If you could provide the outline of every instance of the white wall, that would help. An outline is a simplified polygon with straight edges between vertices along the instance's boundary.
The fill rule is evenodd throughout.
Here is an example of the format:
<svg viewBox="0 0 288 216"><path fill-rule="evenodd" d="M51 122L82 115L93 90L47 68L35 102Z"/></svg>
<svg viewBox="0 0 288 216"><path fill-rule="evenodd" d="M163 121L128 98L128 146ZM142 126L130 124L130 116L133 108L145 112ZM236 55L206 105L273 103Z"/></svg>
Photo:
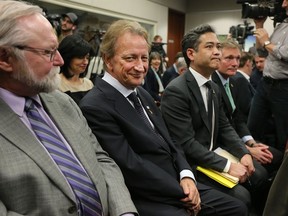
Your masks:
<svg viewBox="0 0 288 216"><path fill-rule="evenodd" d="M133 20L150 25L152 28L150 33L152 38L155 34L159 34L163 37L163 41L167 41L168 25L168 7L156 3L151 1L143 0L63 0L59 1L55 0L40 0L40 1L62 6L72 8L89 12L113 17Z"/></svg>
<svg viewBox="0 0 288 216"><path fill-rule="evenodd" d="M236 26L239 24L243 24L245 20L241 18L241 5L237 5L236 2L234 6L239 7L239 9L235 8L232 10L226 9L228 10L221 10L211 11L214 7L209 7L210 11L205 10L201 11L202 8L203 9L203 4L201 9L198 10L194 7L190 7L186 13L186 15L185 32L186 32L192 28L197 26L201 24L209 24L214 27L217 34L228 34L231 26ZM265 23L264 27L268 32L270 35L273 31L273 22L269 17ZM249 19L247 19L248 23L249 23L254 26L255 26L253 20ZM218 4L218 8L221 8L221 2L221 1L217 1L220 5L220 7ZM223 4L223 0L222 1L222 5Z"/></svg>

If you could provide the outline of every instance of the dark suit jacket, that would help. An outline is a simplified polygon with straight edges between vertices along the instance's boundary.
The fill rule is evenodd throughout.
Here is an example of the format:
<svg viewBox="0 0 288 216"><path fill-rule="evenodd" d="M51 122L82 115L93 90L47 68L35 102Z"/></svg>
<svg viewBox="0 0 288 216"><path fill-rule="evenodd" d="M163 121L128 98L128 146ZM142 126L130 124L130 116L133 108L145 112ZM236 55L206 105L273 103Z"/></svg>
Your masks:
<svg viewBox="0 0 288 216"><path fill-rule="evenodd" d="M249 81L239 72L237 72L235 76L233 76L230 78L234 84L235 100L236 105L237 109L239 109L242 114L244 114L247 119L248 119L248 117L251 105L252 99L255 93L255 90Z"/></svg>
<svg viewBox="0 0 288 216"><path fill-rule="evenodd" d="M287 173L288 167L288 152L286 151L281 167L279 169L270 189L263 214L263 216L269 216L273 215L282 216L287 216L288 214L288 207L287 209L288 201L288 183L287 185L288 177Z"/></svg>
<svg viewBox="0 0 288 216"><path fill-rule="evenodd" d="M260 71L255 67L252 72L250 79L251 84L254 88L255 89L256 89L259 83L263 76L263 71Z"/></svg>
<svg viewBox="0 0 288 216"><path fill-rule="evenodd" d="M118 164L122 171L126 184L130 191L133 200L141 215L140 207L145 212L145 208L150 209L155 207L158 203L174 205L181 205L180 199L184 197L183 191L179 184L179 173L184 169L192 170L183 156L176 148L172 142L162 118L159 110L156 106L151 96L142 87L138 87L137 91L142 103L155 127L166 141L168 145L164 146L158 143L151 133L150 129L141 118L133 107L125 97L117 90L109 84L100 78L96 78L96 83L93 89L84 97L80 103L80 107L89 124L102 146Z"/></svg>
<svg viewBox="0 0 288 216"><path fill-rule="evenodd" d="M199 87L192 73L188 70L182 75L173 80L166 88L163 95L161 106L162 113L172 138L176 140L176 142L182 146L185 153L190 164L200 165L204 167L212 168L222 172L227 162L226 159L209 150L211 136L211 132L209 128L207 114ZM221 100L221 94L216 84L212 82L212 88L214 92L213 96L215 111L215 119L214 142L213 149L220 147L227 150L240 159L248 152L237 134L228 121L223 110Z"/></svg>
<svg viewBox="0 0 288 216"><path fill-rule="evenodd" d="M163 86L165 89L166 87L170 81L179 76L179 72L178 74L177 71L175 69L174 64L166 70L163 74L162 80Z"/></svg>
<svg viewBox="0 0 288 216"><path fill-rule="evenodd" d="M71 190L69 184L45 150L36 138L20 119L18 115L14 113L4 101L0 99L0 184L0 215L29 215L34 216L38 215L57 216L78 216L77 212L75 196ZM73 151L95 184L99 193L105 216L119 216L126 212L136 212L135 207L131 200L129 192L125 186L123 177L118 167L115 163L101 147L89 127L79 108L70 97L58 91L48 94L44 93L40 95L43 106L70 145Z"/></svg>
<svg viewBox="0 0 288 216"><path fill-rule="evenodd" d="M153 97L155 101L161 101L161 98L159 94L159 85L156 77L151 67L148 70L147 74L145 78L145 82L143 86L143 88L147 90L152 97Z"/></svg>
<svg viewBox="0 0 288 216"><path fill-rule="evenodd" d="M236 108L233 113L231 104L227 95L224 87L217 73L215 71L212 75L212 79L218 86L221 92L222 96L223 105L223 109L227 117L231 124L238 134L240 138L241 138L246 135L251 135L251 134L247 126L247 118L240 110L237 106L238 103L236 99L237 92L241 91L241 89L235 87L236 85L232 79L229 80L230 89Z"/></svg>

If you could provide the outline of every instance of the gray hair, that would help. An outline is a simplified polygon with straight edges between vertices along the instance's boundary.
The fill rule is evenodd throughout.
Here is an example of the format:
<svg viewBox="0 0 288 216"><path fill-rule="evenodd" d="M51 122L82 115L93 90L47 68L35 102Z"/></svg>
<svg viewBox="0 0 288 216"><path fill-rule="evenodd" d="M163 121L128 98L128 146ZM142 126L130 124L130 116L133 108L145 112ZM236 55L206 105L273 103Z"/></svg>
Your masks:
<svg viewBox="0 0 288 216"><path fill-rule="evenodd" d="M20 23L18 22L19 18L39 13L39 14L43 14L42 10L39 6L33 5L29 3L20 1L5 0L1 0L0 3L0 47L6 46L19 45L23 44L30 39L28 34L23 34L23 28L22 28Z"/></svg>
<svg viewBox="0 0 288 216"><path fill-rule="evenodd" d="M187 65L184 57L179 57L177 62L176 63L177 70L178 69L182 67L187 67Z"/></svg>

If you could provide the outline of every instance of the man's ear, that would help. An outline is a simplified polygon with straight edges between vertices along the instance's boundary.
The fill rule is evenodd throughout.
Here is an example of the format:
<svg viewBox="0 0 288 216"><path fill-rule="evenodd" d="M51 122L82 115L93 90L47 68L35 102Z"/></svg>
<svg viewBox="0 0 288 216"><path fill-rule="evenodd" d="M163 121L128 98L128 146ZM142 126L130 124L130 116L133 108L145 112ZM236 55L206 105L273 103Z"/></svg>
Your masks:
<svg viewBox="0 0 288 216"><path fill-rule="evenodd" d="M102 57L103 61L105 64L108 70L109 68L111 72L111 67L112 69L111 65L112 66L110 62L111 60L111 58L108 58L106 54L105 56L103 53Z"/></svg>
<svg viewBox="0 0 288 216"><path fill-rule="evenodd" d="M11 63L11 57L10 52L8 48L4 48L0 47L0 68L2 71L6 71L9 72L13 70Z"/></svg>
<svg viewBox="0 0 288 216"><path fill-rule="evenodd" d="M76 25L73 25L72 28L73 32L77 27Z"/></svg>
<svg viewBox="0 0 288 216"><path fill-rule="evenodd" d="M194 58L195 50L191 48L188 48L186 51L187 56L190 60L194 60Z"/></svg>

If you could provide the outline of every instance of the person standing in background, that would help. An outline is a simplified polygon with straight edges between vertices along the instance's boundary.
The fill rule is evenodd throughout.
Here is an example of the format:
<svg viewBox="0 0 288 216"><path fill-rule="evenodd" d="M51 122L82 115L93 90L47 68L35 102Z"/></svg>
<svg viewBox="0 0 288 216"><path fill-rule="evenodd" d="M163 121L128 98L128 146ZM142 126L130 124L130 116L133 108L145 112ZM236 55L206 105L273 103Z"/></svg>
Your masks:
<svg viewBox="0 0 288 216"><path fill-rule="evenodd" d="M59 36L58 37L58 42L60 43L66 36L71 35L73 34L77 27L78 23L78 18L76 14L75 13L69 12L70 13L62 14L62 17L60 21L61 23L61 31Z"/></svg>
<svg viewBox="0 0 288 216"><path fill-rule="evenodd" d="M254 33L257 45L266 49L269 53L266 59L263 73L263 77L260 81L256 90L252 103L248 120L248 126L254 138L258 140L263 140L266 124L267 126L267 121L272 115L273 117L276 135L276 142L275 147L284 153L288 136L288 102L287 98L288 94L288 36L287 32L288 30L288 17L275 27L273 32L270 37L264 28L264 23L267 17L260 19L254 19L256 29ZM288 0L283 0L282 6L286 11L287 16L288 14Z"/></svg>
<svg viewBox="0 0 288 216"><path fill-rule="evenodd" d="M168 61L169 61L169 57L168 59L166 52L163 47L163 45L165 45L168 43L163 43L163 40L161 36L159 35L155 35L153 39L151 48L150 53L153 52L158 52L161 56L162 58L163 70L166 70Z"/></svg>

